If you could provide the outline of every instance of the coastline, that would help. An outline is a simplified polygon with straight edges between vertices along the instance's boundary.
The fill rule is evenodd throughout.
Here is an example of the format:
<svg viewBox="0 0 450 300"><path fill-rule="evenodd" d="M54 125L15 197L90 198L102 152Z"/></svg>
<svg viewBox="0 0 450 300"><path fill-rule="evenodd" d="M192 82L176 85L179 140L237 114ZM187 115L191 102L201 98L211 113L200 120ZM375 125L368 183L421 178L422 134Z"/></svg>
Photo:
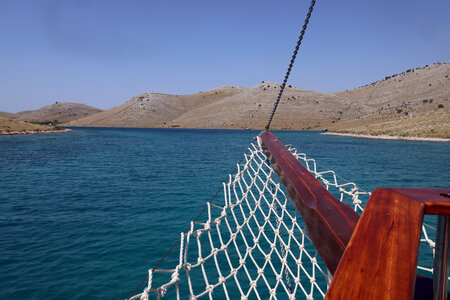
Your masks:
<svg viewBox="0 0 450 300"><path fill-rule="evenodd" d="M330 132L324 132L323 135L333 135L351 137L362 138L377 139L398 140L420 141L446 142L450 142L450 138L444 138L424 137L402 136L377 135L363 134L344 133Z"/></svg>
<svg viewBox="0 0 450 300"><path fill-rule="evenodd" d="M450 138L426 137L402 136L378 135L363 134L349 133L341 133L329 131L330 132L323 132L319 134L326 135L331 135L349 137L361 138L374 139L397 140L420 141L445 142L450 142ZM20 131L14 131L8 132L4 131L0 131L0 136L9 135L17 135L40 134L63 133L73 131L70 129L66 128L61 130L48 130L42 131L44 130L38 131L34 130ZM250 130L246 128L240 130ZM163 127L153 127L156 128L165 128Z"/></svg>
<svg viewBox="0 0 450 300"><path fill-rule="evenodd" d="M38 131L34 130L20 131L14 131L8 132L4 131L0 131L0 135L15 135L34 134L39 134L56 133L60 133L73 131L70 129L63 129L61 130L54 130Z"/></svg>

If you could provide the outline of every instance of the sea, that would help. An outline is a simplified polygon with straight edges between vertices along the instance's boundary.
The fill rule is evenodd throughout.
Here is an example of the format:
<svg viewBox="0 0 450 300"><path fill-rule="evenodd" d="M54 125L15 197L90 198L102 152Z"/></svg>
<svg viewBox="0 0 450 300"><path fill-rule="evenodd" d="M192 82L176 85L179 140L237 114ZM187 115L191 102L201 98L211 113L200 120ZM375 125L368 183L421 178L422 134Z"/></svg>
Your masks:
<svg viewBox="0 0 450 300"><path fill-rule="evenodd" d="M260 131L250 130L151 129L73 128L70 133L5 136L0 136L0 299L126 299L145 278L149 268L153 268L224 182ZM325 135L309 131L273 131L286 144L291 144L323 165L368 191L378 187L403 187L448 188L450 181L450 143L394 140L381 140Z"/></svg>

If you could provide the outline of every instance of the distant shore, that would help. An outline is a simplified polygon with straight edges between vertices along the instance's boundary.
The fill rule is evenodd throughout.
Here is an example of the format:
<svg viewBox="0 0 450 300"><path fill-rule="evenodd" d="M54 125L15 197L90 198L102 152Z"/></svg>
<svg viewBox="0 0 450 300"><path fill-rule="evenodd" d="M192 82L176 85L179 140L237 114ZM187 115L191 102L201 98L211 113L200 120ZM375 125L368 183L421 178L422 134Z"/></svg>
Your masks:
<svg viewBox="0 0 450 300"><path fill-rule="evenodd" d="M324 132L323 135L334 135L341 136L354 137L361 138L378 139L399 140L421 141L445 142L450 142L450 138L444 138L426 137L422 137L402 136L398 136L380 135L358 134L346 133L328 132Z"/></svg>
<svg viewBox="0 0 450 300"><path fill-rule="evenodd" d="M13 131L9 132L5 131L0 131L0 135L15 135L34 134L39 134L56 133L60 133L73 131L70 129L63 129L61 130L45 130L37 131L33 130L21 131Z"/></svg>

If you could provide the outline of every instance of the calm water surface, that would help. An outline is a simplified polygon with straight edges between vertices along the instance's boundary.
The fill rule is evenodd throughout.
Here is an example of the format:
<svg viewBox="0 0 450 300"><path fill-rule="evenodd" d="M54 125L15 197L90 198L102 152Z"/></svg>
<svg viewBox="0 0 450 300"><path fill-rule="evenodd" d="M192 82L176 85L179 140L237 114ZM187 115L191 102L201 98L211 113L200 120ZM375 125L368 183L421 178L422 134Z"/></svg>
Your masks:
<svg viewBox="0 0 450 300"><path fill-rule="evenodd" d="M259 131L221 130L156 129L89 129L75 129L72 133L22 136L0 136L0 274L0 298L34 299L51 298L106 298L125 299L146 275L149 268L154 266L216 191L240 158ZM292 144L325 166L335 170L343 177L354 181L367 191L381 186L407 187L448 188L450 176L450 143L377 140L320 135L313 132L292 132L275 132L286 143Z"/></svg>

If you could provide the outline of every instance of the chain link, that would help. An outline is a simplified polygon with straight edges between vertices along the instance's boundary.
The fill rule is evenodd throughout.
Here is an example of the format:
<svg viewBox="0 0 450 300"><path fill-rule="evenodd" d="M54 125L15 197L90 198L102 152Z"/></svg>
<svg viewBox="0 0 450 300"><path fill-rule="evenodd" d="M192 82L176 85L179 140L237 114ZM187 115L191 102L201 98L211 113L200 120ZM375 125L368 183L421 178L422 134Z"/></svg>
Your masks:
<svg viewBox="0 0 450 300"><path fill-rule="evenodd" d="M300 46L302 41L313 10L316 0L311 0L311 3L303 26L295 49L288 68L283 82L280 88L280 90L268 122L265 128L267 130L269 130L272 120L279 103L285 87L298 52Z"/></svg>

